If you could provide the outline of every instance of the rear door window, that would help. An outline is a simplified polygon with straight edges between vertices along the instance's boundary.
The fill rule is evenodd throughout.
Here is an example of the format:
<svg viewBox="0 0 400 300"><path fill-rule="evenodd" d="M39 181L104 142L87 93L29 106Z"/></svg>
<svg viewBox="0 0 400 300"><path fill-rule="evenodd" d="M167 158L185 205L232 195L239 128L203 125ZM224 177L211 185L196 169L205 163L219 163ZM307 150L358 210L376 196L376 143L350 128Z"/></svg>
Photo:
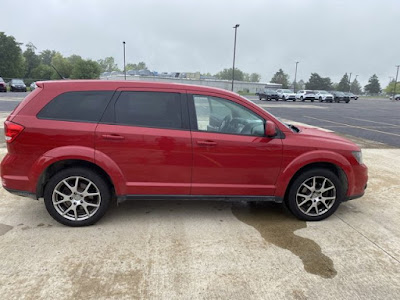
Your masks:
<svg viewBox="0 0 400 300"><path fill-rule="evenodd" d="M75 92L68 92L58 95L52 100L38 113L37 117L41 119L46 119L70 121L93 122L98 122L100 119L104 111L114 92L115 91L77 91Z"/></svg>
<svg viewBox="0 0 400 300"><path fill-rule="evenodd" d="M114 106L116 124L137 126L162 128L179 129L183 128L182 120L181 97L181 93L155 92L125 91L120 94Z"/></svg>

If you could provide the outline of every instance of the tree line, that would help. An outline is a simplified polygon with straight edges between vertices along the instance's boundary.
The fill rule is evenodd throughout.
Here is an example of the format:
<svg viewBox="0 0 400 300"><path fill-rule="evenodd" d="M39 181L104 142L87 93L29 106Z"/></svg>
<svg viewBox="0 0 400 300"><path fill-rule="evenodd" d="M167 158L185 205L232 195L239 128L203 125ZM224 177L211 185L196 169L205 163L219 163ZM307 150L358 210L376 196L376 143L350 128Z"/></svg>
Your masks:
<svg viewBox="0 0 400 300"><path fill-rule="evenodd" d="M26 50L22 51L21 47L22 43L17 42L13 36L7 36L4 32L0 32L0 76L6 79L17 78L24 78L27 84L33 81L40 80L51 80L64 78L77 79L94 79L98 78L102 72L120 71L112 56L96 61L89 59L84 59L80 56L75 54L65 57L58 51L46 49L37 54L37 49L32 42L25 45ZM127 69L132 69L139 70L147 68L144 62L140 62L137 64L130 63L126 65Z"/></svg>
<svg viewBox="0 0 400 300"><path fill-rule="evenodd" d="M282 88L296 88L296 91L304 89L313 90L325 90L329 91L334 90L347 92L351 92L357 94L361 94L362 90L361 86L356 78L351 82L349 76L346 72L338 83L334 83L329 77L323 77L317 73L311 73L309 80L306 82L300 80L297 82L290 83L289 79L289 75L285 73L282 69L279 69L272 78L270 82L282 84ZM364 91L369 94L378 94L382 92L381 86L378 78L376 73L369 78L368 84L364 86ZM391 93L394 88L389 85L384 92ZM394 87L394 82L392 83Z"/></svg>

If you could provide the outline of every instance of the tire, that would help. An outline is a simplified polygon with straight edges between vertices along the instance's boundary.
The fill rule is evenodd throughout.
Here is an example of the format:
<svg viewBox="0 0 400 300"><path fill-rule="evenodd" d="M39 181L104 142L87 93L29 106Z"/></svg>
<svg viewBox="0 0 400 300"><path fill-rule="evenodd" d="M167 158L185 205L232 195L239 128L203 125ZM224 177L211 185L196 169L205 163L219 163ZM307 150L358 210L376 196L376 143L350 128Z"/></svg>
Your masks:
<svg viewBox="0 0 400 300"><path fill-rule="evenodd" d="M262 99L262 97L259 97L260 102Z"/></svg>
<svg viewBox="0 0 400 300"><path fill-rule="evenodd" d="M44 194L44 200L46 208L50 215L58 222L65 225L74 227L91 225L97 222L106 212L110 203L111 198L110 187L104 179L96 173L88 169L79 167L73 167L61 171L55 174L48 182L45 187ZM54 201L64 201L55 205ZM85 197L85 193L93 194ZM75 186L77 177L79 182ZM73 195L76 190L76 196Z"/></svg>
<svg viewBox="0 0 400 300"><path fill-rule="evenodd" d="M321 168L317 168L306 171L298 176L293 182L290 187L286 203L289 209L298 219L308 221L317 221L322 220L332 215L336 210L345 197L345 191L342 184L337 176L329 170ZM319 192L324 186L327 190L321 193ZM315 191L311 191L314 186L316 187ZM314 178L316 184L313 184ZM305 188L306 184L309 188ZM320 200L325 199L325 201Z"/></svg>
<svg viewBox="0 0 400 300"><path fill-rule="evenodd" d="M287 100L284 95L282 98L283 101L287 101Z"/></svg>
<svg viewBox="0 0 400 300"><path fill-rule="evenodd" d="M319 97L319 102L323 102L322 97Z"/></svg>
<svg viewBox="0 0 400 300"><path fill-rule="evenodd" d="M303 96L301 96L300 99L303 103L304 101Z"/></svg>
<svg viewBox="0 0 400 300"><path fill-rule="evenodd" d="M311 99L311 102L314 102L314 99Z"/></svg>
<svg viewBox="0 0 400 300"><path fill-rule="evenodd" d="M349 100L344 101L347 103L348 103L351 101Z"/></svg>

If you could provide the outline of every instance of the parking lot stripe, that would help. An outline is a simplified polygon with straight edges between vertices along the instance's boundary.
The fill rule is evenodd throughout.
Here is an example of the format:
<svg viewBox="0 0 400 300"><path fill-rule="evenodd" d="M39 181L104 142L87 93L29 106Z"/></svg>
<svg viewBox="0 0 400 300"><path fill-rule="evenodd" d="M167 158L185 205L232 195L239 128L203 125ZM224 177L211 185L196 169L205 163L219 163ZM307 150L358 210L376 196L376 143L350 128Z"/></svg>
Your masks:
<svg viewBox="0 0 400 300"><path fill-rule="evenodd" d="M312 117L310 116L303 116L303 117L312 119L316 120L323 121L335 124L344 125L344 126L349 127L361 129L365 130L370 131L381 133L383 134L396 136L400 137L400 134L391 133L378 130L367 128L359 126L352 125L344 123L336 122L324 119Z"/></svg>
<svg viewBox="0 0 400 300"><path fill-rule="evenodd" d="M346 118L362 121L374 123L378 124L387 125L398 127L400 127L400 125L392 124L384 122L371 121L371 120L362 119L350 117L344 117Z"/></svg>

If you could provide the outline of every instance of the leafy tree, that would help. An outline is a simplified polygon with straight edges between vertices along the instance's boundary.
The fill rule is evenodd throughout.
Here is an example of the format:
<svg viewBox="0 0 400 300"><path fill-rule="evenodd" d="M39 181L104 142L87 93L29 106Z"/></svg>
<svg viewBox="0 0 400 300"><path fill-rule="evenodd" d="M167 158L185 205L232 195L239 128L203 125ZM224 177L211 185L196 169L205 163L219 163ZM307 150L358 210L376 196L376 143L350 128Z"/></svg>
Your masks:
<svg viewBox="0 0 400 300"><path fill-rule="evenodd" d="M347 74L348 73L345 73L339 83L337 87L338 92L339 91L348 92L350 89L349 78Z"/></svg>
<svg viewBox="0 0 400 300"><path fill-rule="evenodd" d="M250 76L249 81L252 82L260 82L261 76L260 74L256 73L251 73Z"/></svg>
<svg viewBox="0 0 400 300"><path fill-rule="evenodd" d="M57 52L53 50L47 50L49 49L42 51L39 56L42 63L46 65L50 66L53 58L54 56Z"/></svg>
<svg viewBox="0 0 400 300"><path fill-rule="evenodd" d="M232 80L232 68L228 68L230 69L225 69L216 74L215 73L215 77L218 79L227 80ZM244 72L239 69L235 68L234 76L234 80L239 81L244 81Z"/></svg>
<svg viewBox="0 0 400 300"><path fill-rule="evenodd" d="M95 61L91 60L86 60L80 59L74 64L73 69L71 74L71 78L76 79L98 79L101 72L101 68L99 64Z"/></svg>
<svg viewBox="0 0 400 300"><path fill-rule="evenodd" d="M357 80L358 79L354 79L354 80L351 84L350 88L350 92L354 93L355 94L360 94L362 93L361 86Z"/></svg>
<svg viewBox="0 0 400 300"><path fill-rule="evenodd" d="M25 73L24 60L22 53L22 51L20 47L21 43L16 42L15 38L12 36L7 36L4 32L0 32L0 76L6 78L19 77L23 77L24 73Z"/></svg>
<svg viewBox="0 0 400 300"><path fill-rule="evenodd" d="M307 89L316 90L331 90L332 88L332 83L330 78L328 77L324 78L320 76L320 75L316 73L312 73L309 80L305 85L306 90Z"/></svg>
<svg viewBox="0 0 400 300"><path fill-rule="evenodd" d="M400 82L397 82L396 86L396 90L394 90L395 86L395 80L392 80L386 88L384 89L385 93L390 95L394 93L395 94L399 94L400 92Z"/></svg>
<svg viewBox="0 0 400 300"><path fill-rule="evenodd" d="M305 88L305 84L304 80L300 79L302 80L300 80L296 82L297 83L293 82L292 87L296 92L300 90L306 89Z"/></svg>
<svg viewBox="0 0 400 300"><path fill-rule="evenodd" d="M70 78L74 65L66 58L61 55L61 53L57 52L56 52L52 59L52 64L60 74L62 76L65 78ZM53 73L52 79L60 79L58 74L57 73Z"/></svg>
<svg viewBox="0 0 400 300"><path fill-rule="evenodd" d="M119 71L118 66L115 62L114 58L112 57L107 57L103 59L101 59L97 61L100 66L101 70L101 72L106 72Z"/></svg>
<svg viewBox="0 0 400 300"><path fill-rule="evenodd" d="M285 72L281 69L279 69L279 71L275 73L275 74L272 78L270 82L273 83L275 83L282 84L282 88L288 88L289 86L289 75L284 73Z"/></svg>
<svg viewBox="0 0 400 300"><path fill-rule="evenodd" d="M57 75L52 67L45 64L40 64L39 66L32 70L31 74L31 78L37 80L48 80L52 78L55 78Z"/></svg>
<svg viewBox="0 0 400 300"><path fill-rule="evenodd" d="M82 60L82 57L78 55L74 55L76 54L72 55L67 58L70 64L73 65L74 65L81 60Z"/></svg>
<svg viewBox="0 0 400 300"><path fill-rule="evenodd" d="M138 70L136 71L143 70L148 70L148 68L145 63L146 62L140 62L137 64L128 63L126 66L126 70Z"/></svg>
<svg viewBox="0 0 400 300"><path fill-rule="evenodd" d="M23 55L25 59L25 73L24 77L27 78L31 78L32 76L32 70L39 66L41 62L39 56L35 53L36 47L31 43L29 43L25 46L28 48L24 51Z"/></svg>
<svg viewBox="0 0 400 300"><path fill-rule="evenodd" d="M375 74L370 77L370 78L367 85L364 88L365 91L369 94L377 94L381 93L381 87L378 78L376 74Z"/></svg>

